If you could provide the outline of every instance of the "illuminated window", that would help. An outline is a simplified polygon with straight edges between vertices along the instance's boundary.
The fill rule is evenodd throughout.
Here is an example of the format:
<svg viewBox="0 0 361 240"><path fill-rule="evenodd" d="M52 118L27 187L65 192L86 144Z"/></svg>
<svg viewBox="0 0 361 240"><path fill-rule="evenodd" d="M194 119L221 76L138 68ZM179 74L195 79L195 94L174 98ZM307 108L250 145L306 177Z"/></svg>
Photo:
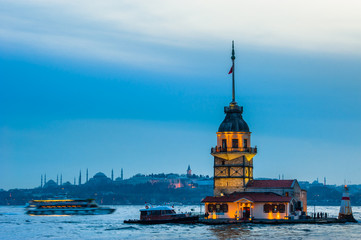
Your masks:
<svg viewBox="0 0 361 240"><path fill-rule="evenodd" d="M273 213L277 213L278 211L278 205L274 204L272 206L272 211Z"/></svg>
<svg viewBox="0 0 361 240"><path fill-rule="evenodd" d="M264 207L264 212L267 213L271 212L274 213L285 213L285 205L283 204L265 204Z"/></svg>
<svg viewBox="0 0 361 240"><path fill-rule="evenodd" d="M228 212L228 204L222 204L221 206L221 210L224 212Z"/></svg>
<svg viewBox="0 0 361 240"><path fill-rule="evenodd" d="M232 148L238 148L238 139L232 139Z"/></svg>
<svg viewBox="0 0 361 240"><path fill-rule="evenodd" d="M220 204L216 204L216 212L221 212L221 205Z"/></svg>
<svg viewBox="0 0 361 240"><path fill-rule="evenodd" d="M243 147L246 148L248 147L248 143L247 139L244 139L243 142Z"/></svg>
<svg viewBox="0 0 361 240"><path fill-rule="evenodd" d="M281 213L285 213L285 204L279 204L279 212Z"/></svg>
<svg viewBox="0 0 361 240"><path fill-rule="evenodd" d="M222 139L222 149L225 150L227 149L227 140L226 139Z"/></svg>

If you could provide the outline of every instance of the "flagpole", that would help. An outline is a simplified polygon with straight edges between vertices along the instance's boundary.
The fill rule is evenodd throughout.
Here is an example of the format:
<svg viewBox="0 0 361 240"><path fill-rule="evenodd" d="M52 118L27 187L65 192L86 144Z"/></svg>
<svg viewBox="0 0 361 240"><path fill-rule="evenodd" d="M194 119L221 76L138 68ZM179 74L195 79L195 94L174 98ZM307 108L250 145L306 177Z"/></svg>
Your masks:
<svg viewBox="0 0 361 240"><path fill-rule="evenodd" d="M232 41L232 57L231 55L232 63L232 71L233 69L232 74L232 101L234 104L235 100L235 82L234 78L235 66L234 62L235 58L234 43L234 41Z"/></svg>

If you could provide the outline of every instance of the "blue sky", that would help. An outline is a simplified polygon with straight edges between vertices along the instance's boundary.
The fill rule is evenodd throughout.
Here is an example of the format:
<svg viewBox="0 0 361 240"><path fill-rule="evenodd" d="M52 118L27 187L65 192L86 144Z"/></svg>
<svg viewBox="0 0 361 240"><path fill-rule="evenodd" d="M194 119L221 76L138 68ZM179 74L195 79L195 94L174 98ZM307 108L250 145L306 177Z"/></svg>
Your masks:
<svg viewBox="0 0 361 240"><path fill-rule="evenodd" d="M100 2L78 1L39 1L0 1L0 163L0 189L33 187L40 184L40 175L46 173L49 180L62 173L65 181L72 181L79 171L88 168L91 176L100 170L109 175L113 167L116 176L120 175L120 168L124 168L125 178L140 173L174 172L183 174L190 163L194 173L213 175L213 161L209 149L216 144L216 131L224 116L223 109L231 100L231 79L229 75L231 41L236 40L236 100L244 109L244 116L252 132L252 145L258 145L259 152L254 161L255 177L276 177L280 174L301 180L327 179L330 184L341 184L346 180L352 183L360 183L361 136L361 17L358 12L361 3L351 0L347 5L339 1L304 1L300 3L285 1L231 1L226 5L220 1L125 1L104 1Z"/></svg>

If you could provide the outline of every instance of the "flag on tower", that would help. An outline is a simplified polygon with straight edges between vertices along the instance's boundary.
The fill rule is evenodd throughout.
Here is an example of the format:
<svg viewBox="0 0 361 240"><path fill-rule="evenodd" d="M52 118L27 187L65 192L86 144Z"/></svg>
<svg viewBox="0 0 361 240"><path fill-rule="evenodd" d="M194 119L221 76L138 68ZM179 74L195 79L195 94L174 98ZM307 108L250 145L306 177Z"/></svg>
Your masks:
<svg viewBox="0 0 361 240"><path fill-rule="evenodd" d="M232 66L228 74L234 73L233 72L233 64Z"/></svg>

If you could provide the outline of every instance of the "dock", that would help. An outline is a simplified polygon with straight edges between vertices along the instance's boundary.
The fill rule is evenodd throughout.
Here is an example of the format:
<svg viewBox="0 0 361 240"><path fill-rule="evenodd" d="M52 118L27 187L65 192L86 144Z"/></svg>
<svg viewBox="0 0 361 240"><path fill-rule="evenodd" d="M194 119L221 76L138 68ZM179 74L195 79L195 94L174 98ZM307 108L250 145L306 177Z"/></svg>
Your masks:
<svg viewBox="0 0 361 240"><path fill-rule="evenodd" d="M308 219L271 219L273 220L265 219L257 219L247 220L225 219L209 219L199 218L198 223L202 224L211 225L235 224L267 224L271 225L288 224L335 224L346 223L347 221L342 219L332 218L327 218L317 219L312 218Z"/></svg>

